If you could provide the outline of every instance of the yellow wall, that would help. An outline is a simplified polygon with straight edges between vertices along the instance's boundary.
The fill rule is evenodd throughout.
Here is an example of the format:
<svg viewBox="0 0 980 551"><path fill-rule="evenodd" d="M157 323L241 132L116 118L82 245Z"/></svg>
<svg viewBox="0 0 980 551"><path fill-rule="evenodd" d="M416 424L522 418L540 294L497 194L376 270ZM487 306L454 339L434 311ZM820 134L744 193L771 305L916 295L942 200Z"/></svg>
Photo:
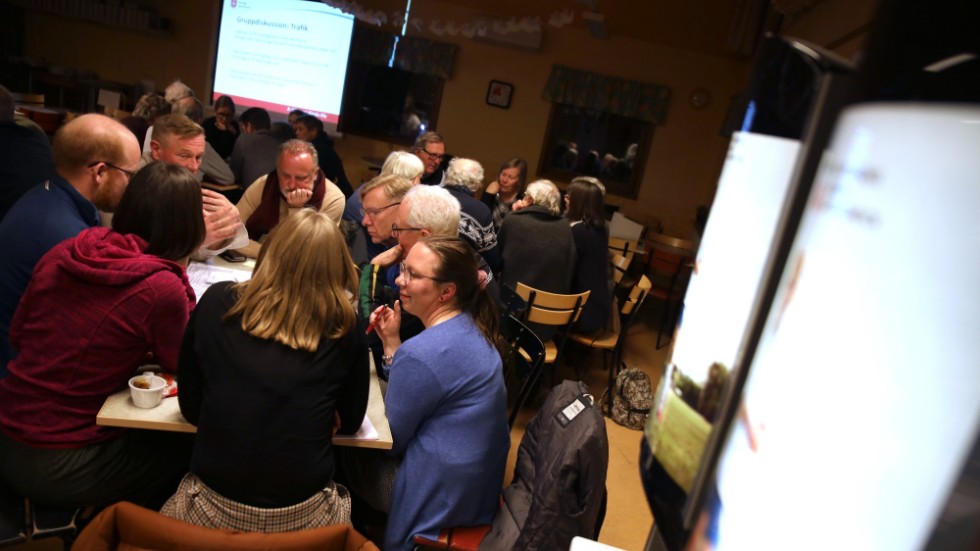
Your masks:
<svg viewBox="0 0 980 551"><path fill-rule="evenodd" d="M438 130L446 136L451 153L472 157L484 164L489 179L501 162L513 156L525 157L535 175L551 104L540 97L553 63L623 78L632 79L670 87L672 94L665 123L655 128L637 200L609 197L629 215L642 220L660 219L669 234L688 236L697 206L711 202L729 141L718 134L732 95L744 86L750 66L748 61L683 51L625 38L593 39L586 31L569 28L555 29L546 25L542 51L534 53L478 42L461 37L435 36L409 28L409 33L459 45L454 76L445 83ZM218 3L214 0L204 1L176 0L164 6L176 29L171 35L133 32L28 10L26 17L26 55L69 68L94 70L102 79L133 83L145 78L155 80L158 90L178 76L203 96L210 91ZM874 0L826 0L808 12L786 20L786 33L824 45L837 41L869 21ZM347 134L336 145L354 182L371 176L361 156L384 156L396 146ZM445 2L414 2L413 15L427 21L432 19L466 21L474 15ZM484 100L490 79L512 82L515 88L511 108L504 110L486 105ZM687 98L696 87L708 90L711 99L705 109L694 109ZM841 54L851 57L860 45L860 36L837 47Z"/></svg>

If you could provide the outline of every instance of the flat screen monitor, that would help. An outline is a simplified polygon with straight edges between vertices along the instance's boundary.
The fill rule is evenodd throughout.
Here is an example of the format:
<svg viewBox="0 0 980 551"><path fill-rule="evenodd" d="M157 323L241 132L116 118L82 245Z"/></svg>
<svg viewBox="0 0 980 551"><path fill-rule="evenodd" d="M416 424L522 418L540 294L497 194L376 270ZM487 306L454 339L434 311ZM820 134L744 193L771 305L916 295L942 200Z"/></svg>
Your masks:
<svg viewBox="0 0 980 551"><path fill-rule="evenodd" d="M845 111L823 160L751 365L736 416L724 442L712 486L715 493L702 514L692 543L714 549L920 549L926 544L973 447L980 427L980 338L980 232L977 225L980 197L976 176L980 170L980 107L933 104L861 104Z"/></svg>
<svg viewBox="0 0 980 551"><path fill-rule="evenodd" d="M229 95L239 107L263 107L276 119L284 118L291 110L300 109L335 127L340 113L354 21L354 17L320 2L300 0L223 0L214 76L213 100L222 95Z"/></svg>

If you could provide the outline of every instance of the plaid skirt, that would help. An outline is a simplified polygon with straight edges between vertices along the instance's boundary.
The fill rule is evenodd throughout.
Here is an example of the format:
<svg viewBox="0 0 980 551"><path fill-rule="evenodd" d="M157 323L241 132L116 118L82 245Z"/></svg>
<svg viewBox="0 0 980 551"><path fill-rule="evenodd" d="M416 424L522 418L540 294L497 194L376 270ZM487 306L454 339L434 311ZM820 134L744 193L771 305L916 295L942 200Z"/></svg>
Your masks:
<svg viewBox="0 0 980 551"><path fill-rule="evenodd" d="M253 532L281 532L302 530L337 524L350 524L351 499L347 489L342 485L331 482L328 486L303 502L291 506L279 508L261 508L244 504L225 498L206 485L192 473L188 473L182 480L176 492L164 505L160 512L166 516L204 527Z"/></svg>

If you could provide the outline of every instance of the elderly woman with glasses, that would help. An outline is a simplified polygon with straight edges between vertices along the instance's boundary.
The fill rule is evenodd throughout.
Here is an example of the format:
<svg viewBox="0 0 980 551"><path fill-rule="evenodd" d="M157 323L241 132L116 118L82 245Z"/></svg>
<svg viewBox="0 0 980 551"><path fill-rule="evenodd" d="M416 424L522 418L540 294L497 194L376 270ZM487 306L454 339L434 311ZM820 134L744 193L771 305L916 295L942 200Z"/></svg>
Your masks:
<svg viewBox="0 0 980 551"><path fill-rule="evenodd" d="M492 521L500 493L509 446L509 433L506 417L506 397L500 356L497 351L498 313L490 297L480 286L474 253L463 240L447 237L424 237L413 247L404 261L398 281L401 296L393 308L379 307L370 318L384 344L384 361L391 364L385 404L394 441L393 454L402 458L394 477L384 549L412 550L415 534L435 539L441 527L484 524ZM420 318L426 330L402 344L399 333L402 309Z"/></svg>

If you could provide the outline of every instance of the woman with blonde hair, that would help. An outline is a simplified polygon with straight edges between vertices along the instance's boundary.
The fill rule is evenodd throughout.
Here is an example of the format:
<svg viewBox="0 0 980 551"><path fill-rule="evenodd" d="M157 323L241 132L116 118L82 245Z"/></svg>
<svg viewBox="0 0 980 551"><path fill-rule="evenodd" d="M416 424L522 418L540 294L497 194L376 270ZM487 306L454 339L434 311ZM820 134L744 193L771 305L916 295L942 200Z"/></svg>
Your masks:
<svg viewBox="0 0 980 551"><path fill-rule="evenodd" d="M190 472L161 511L169 516L204 526L249 531L291 531L350 521L350 498L345 487L334 483L334 456L331 442L334 432L354 433L361 424L366 409L369 375L363 332L356 329L356 315L352 300L357 287L357 274L338 227L327 215L306 208L285 219L273 230L260 252L251 281L216 283L204 293L188 325L179 360L180 412L198 428Z"/></svg>

